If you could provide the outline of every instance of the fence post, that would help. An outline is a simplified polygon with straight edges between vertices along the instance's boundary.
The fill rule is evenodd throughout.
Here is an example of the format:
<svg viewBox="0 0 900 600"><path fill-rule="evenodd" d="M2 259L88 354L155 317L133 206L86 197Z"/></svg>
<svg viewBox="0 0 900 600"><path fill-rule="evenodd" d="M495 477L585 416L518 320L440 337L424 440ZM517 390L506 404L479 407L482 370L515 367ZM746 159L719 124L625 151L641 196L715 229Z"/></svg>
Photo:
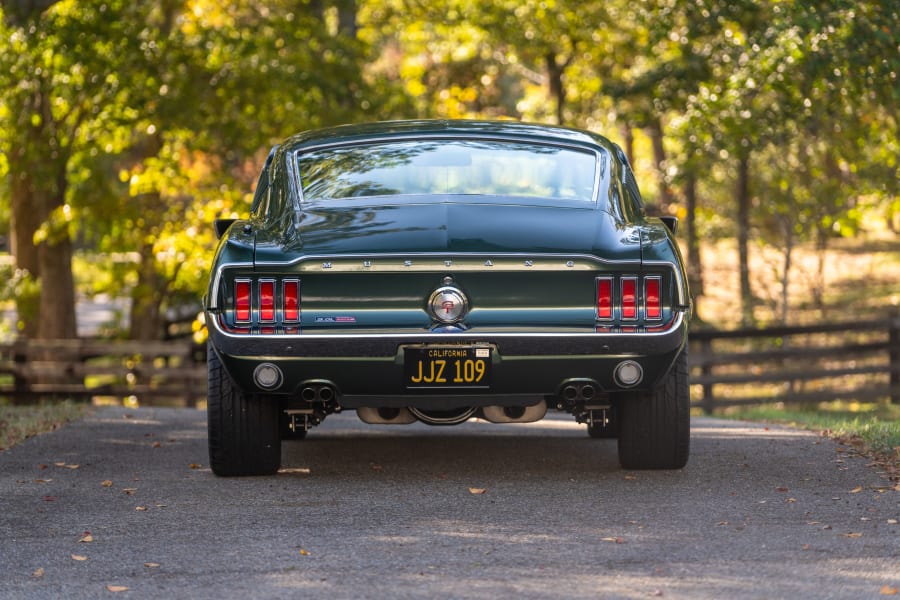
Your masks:
<svg viewBox="0 0 900 600"><path fill-rule="evenodd" d="M893 405L900 405L900 311L895 311L890 321L889 338L890 400Z"/></svg>
<svg viewBox="0 0 900 600"><path fill-rule="evenodd" d="M28 392L30 391L30 385L28 380L23 373L28 362L28 349L27 342L21 339L17 339L13 345L12 351L14 367L15 372L13 376L14 380L13 391L13 404L26 404L29 400Z"/></svg>
<svg viewBox="0 0 900 600"><path fill-rule="evenodd" d="M708 380L712 373L712 365L708 363L708 358L712 356L712 340L704 337L701 341L701 354L704 359L701 368L701 374L706 381L702 384L701 407L705 415L711 415L714 407L713 384Z"/></svg>

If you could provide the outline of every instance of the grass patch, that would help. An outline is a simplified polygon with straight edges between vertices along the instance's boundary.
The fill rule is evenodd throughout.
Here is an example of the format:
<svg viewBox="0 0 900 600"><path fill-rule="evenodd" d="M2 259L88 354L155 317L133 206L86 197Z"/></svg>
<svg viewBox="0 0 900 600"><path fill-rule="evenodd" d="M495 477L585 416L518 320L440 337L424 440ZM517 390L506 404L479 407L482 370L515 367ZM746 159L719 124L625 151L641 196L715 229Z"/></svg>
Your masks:
<svg viewBox="0 0 900 600"><path fill-rule="evenodd" d="M70 421L83 417L89 409L89 405L76 403L69 401L56 402L22 406L0 405L0 451L6 450L30 437L55 430Z"/></svg>
<svg viewBox="0 0 900 600"><path fill-rule="evenodd" d="M872 453L889 460L895 464L900 462L900 406L881 404L872 404L839 402L821 403L815 408L806 409L788 408L776 405L727 410L719 416L736 419L779 423L811 430L823 431L831 437L857 447L864 452Z"/></svg>

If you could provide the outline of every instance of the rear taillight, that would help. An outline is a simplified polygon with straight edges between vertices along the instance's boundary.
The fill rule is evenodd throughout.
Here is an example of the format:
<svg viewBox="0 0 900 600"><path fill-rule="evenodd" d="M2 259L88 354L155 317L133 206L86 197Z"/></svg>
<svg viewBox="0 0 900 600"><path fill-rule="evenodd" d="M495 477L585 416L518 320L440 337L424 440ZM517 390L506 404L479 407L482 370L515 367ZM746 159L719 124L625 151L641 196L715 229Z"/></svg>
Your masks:
<svg viewBox="0 0 900 600"><path fill-rule="evenodd" d="M295 322L299 321L300 311L300 293L298 280L285 280L283 283L283 317L285 322Z"/></svg>
<svg viewBox="0 0 900 600"><path fill-rule="evenodd" d="M250 333L255 331L264 334L272 334L282 332L288 333L291 328L297 334L301 313L300 280L295 278L285 279L271 277L260 279L241 278L233 280L234 297L232 309L232 325L236 326L236 333ZM278 326L281 324L291 324L292 328Z"/></svg>
<svg viewBox="0 0 900 600"><path fill-rule="evenodd" d="M649 277L645 279L645 318L649 320L657 320L662 317L661 298L661 278L657 277Z"/></svg>
<svg viewBox="0 0 900 600"><path fill-rule="evenodd" d="M596 277L596 317L598 321L637 322L632 324L640 326L642 321L662 321L664 306L662 292L662 276L650 276L625 275Z"/></svg>
<svg viewBox="0 0 900 600"><path fill-rule="evenodd" d="M611 277L602 277L597 279L597 318L603 320L608 320L613 318L613 281Z"/></svg>
<svg viewBox="0 0 900 600"><path fill-rule="evenodd" d="M259 282L259 317L261 322L274 322L275 318L275 280L263 280Z"/></svg>
<svg viewBox="0 0 900 600"><path fill-rule="evenodd" d="M235 322L244 323L249 322L251 317L251 284L250 280L235 280Z"/></svg>
<svg viewBox="0 0 900 600"><path fill-rule="evenodd" d="M634 277L623 277L621 280L621 291L622 319L633 320L637 318L637 279Z"/></svg>

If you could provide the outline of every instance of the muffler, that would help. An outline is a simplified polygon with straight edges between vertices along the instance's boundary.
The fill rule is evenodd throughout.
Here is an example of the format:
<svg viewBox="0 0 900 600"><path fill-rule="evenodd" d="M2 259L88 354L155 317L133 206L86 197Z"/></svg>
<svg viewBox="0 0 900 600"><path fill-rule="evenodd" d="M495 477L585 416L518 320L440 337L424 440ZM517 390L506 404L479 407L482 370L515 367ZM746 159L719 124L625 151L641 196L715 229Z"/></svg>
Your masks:
<svg viewBox="0 0 900 600"><path fill-rule="evenodd" d="M416 417L406 408L378 407L360 407L355 410L360 420L368 424L410 424L416 422Z"/></svg>
<svg viewBox="0 0 900 600"><path fill-rule="evenodd" d="M542 401L535 405L526 407L514 406L487 406L482 408L482 413L486 421L494 423L526 423L540 421L546 414L547 410L547 406L546 402Z"/></svg>

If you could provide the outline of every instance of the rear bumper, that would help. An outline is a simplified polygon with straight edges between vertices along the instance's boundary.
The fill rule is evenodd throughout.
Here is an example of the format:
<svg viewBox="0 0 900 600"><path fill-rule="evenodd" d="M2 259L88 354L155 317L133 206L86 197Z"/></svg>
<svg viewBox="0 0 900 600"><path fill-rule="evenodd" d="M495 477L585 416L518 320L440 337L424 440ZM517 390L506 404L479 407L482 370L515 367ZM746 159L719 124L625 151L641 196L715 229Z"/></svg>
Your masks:
<svg viewBox="0 0 900 600"><path fill-rule="evenodd" d="M600 391L613 392L628 389L649 389L661 381L686 343L687 327L683 313L678 313L672 324L655 331L625 332L563 331L467 331L463 333L389 333L367 332L283 335L234 334L223 329L213 314L208 314L209 340L236 384L247 392L260 392L299 397L302 388L311 383L326 384L334 388L337 401L345 408L389 406L447 406L528 405L557 395L569 380L590 380ZM491 348L491 381L488 389L424 391L406 388L404 381L403 347L422 344L487 346ZM623 360L636 361L643 370L643 381L632 388L624 388L616 383L612 373ZM284 374L278 388L262 389L254 382L253 371L262 363L272 363Z"/></svg>

